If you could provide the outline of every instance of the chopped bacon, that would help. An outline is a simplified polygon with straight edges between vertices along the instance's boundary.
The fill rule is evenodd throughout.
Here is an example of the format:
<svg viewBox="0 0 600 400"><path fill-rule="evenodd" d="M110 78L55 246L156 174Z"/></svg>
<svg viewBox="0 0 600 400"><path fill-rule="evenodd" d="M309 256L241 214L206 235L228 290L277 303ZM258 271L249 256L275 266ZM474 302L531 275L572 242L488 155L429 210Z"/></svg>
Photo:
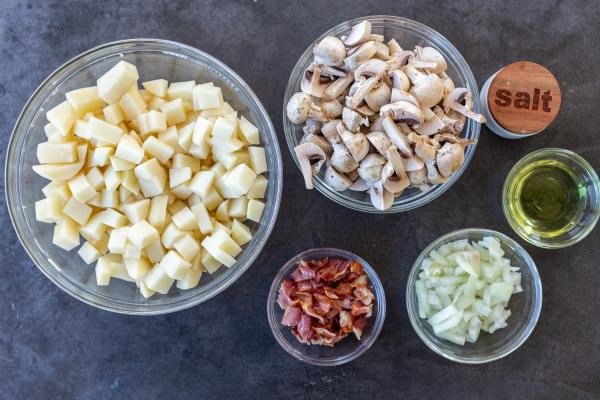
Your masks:
<svg viewBox="0 0 600 400"><path fill-rule="evenodd" d="M368 278L361 264L352 260L333 259L326 258L319 260L300 261L296 269L291 275L291 279L286 279L281 285L277 302L284 311L282 324L290 327L293 333L301 343L309 344L333 346L352 332L359 341L367 320L372 315L372 309L375 298L368 284Z"/></svg>

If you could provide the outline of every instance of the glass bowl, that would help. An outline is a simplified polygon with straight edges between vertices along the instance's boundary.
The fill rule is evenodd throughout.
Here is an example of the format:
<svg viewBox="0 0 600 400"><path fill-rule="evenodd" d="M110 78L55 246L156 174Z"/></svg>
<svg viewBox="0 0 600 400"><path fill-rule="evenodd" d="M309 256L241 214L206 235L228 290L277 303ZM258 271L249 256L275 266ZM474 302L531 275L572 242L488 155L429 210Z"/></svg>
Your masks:
<svg viewBox="0 0 600 400"><path fill-rule="evenodd" d="M286 115L286 106L292 95L300 90L300 84L304 71L311 64L313 56L312 52L314 45L326 36L333 35L338 37L347 34L352 26L364 20L371 21L373 33L385 35L386 40L394 38L405 48L412 48L416 45L433 47L442 53L448 64L447 74L451 77L457 87L466 87L473 95L473 111L480 113L480 108L478 88L471 70L459 51L442 35L429 27L418 22L399 17L382 15L356 18L333 27L314 40L303 53L293 69L288 82L283 103L283 123L287 144L293 158L298 166L293 148L299 144L303 135L302 126L291 124ZM410 210L425 205L445 192L457 181L468 165L475 151L476 143L465 149L465 158L463 164L449 179L446 183L434 186L427 192L422 192L416 188L410 188L397 198L389 209L384 211L378 210L372 205L368 193L357 192L348 190L341 192L335 191L323 182L324 167L318 176L313 178L315 188L328 198L346 207L359 211L373 213L395 213ZM467 118L461 137L478 141L481 125Z"/></svg>
<svg viewBox="0 0 600 400"><path fill-rule="evenodd" d="M312 364L322 366L335 366L347 363L357 358L370 348L377 338L383 326L386 310L386 303L384 290L381 282L374 269L361 257L343 250L332 248L316 248L300 253L288 261L276 275L270 289L267 304L267 312L270 327L278 343L290 354L299 360ZM368 277L375 299L372 315L367 321L362 337L359 342L352 334L331 347L320 345L307 345L299 342L288 327L281 324L283 312L277 303L278 292L281 284L293 271L297 266L298 262L305 259L318 259L327 257L356 260L361 263Z"/></svg>
<svg viewBox="0 0 600 400"><path fill-rule="evenodd" d="M532 332L538 320L541 311L542 301L542 284L535 263L526 251L515 241L502 233L492 230L476 228L469 228L452 232L442 236L430 244L419 256L413 266L407 282L406 297L408 313L412 325L418 335L428 347L445 358L459 363L476 364L494 361L509 355L525 342ZM480 241L484 236L490 236L498 239L505 254L513 266L520 268L523 292L511 296L508 307L512 313L507 322L508 326L490 334L483 332L475 343L466 343L462 346L440 338L435 335L432 328L426 320L419 317L416 292L414 287L419 274L422 261L435 249L446 243L463 239Z"/></svg>
<svg viewBox="0 0 600 400"><path fill-rule="evenodd" d="M547 148L535 151L527 155L517 162L509 172L504 183L502 201L504 214L513 230L522 238L535 246L551 249L563 248L574 244L585 238L594 228L600 216L600 181L594 169L585 159L572 151L556 148ZM564 228L556 232L536 232L529 224L527 220L519 216L518 210L520 202L520 194L524 179L517 176L527 168L536 168L542 162L546 165L559 164L567 169L566 172L573 175L580 183L579 194L584 192L574 219Z"/></svg>
<svg viewBox="0 0 600 400"><path fill-rule="evenodd" d="M265 109L247 84L234 72L219 60L199 50L176 42L154 39L131 39L105 44L90 50L70 60L53 72L35 91L23 109L13 130L7 153L5 172L6 199L13 224L21 243L32 260L45 275L60 288L76 298L96 307L119 313L151 315L178 311L200 303L220 293L244 273L259 254L271 232L278 213L282 187L282 162L275 131ZM254 236L231 268L222 267L214 275L204 274L199 285L192 290L180 290L174 287L165 295L156 294L147 300L141 295L134 284L115 279L106 287L97 287L93 266L87 266L74 251L68 252L52 245L53 225L36 222L34 203L44 197L40 189L49 182L35 174L30 166L37 164L36 149L38 142L45 140L43 128L46 122L45 112L63 100L65 92L81 87L95 85L96 79L120 60L124 60L137 65L141 81L162 78L172 81L196 80L200 82L209 80L222 87L225 99L258 127L265 148L269 170L265 209L260 222L253 226Z"/></svg>

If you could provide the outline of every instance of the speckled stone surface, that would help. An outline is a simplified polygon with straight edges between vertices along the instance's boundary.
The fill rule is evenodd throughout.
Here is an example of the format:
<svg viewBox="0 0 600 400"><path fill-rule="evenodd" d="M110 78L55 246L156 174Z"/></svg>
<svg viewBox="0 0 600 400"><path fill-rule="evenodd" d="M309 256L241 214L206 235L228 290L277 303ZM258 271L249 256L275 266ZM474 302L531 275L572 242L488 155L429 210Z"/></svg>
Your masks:
<svg viewBox="0 0 600 400"><path fill-rule="evenodd" d="M30 93L56 67L84 50L105 42L132 37L157 37L183 42L213 54L237 71L259 95L280 135L285 171L283 200L279 219L269 242L251 269L223 294L195 308L171 315L148 318L116 315L89 307L57 289L30 261L14 234L5 205L0 210L3 229L0 244L0 399L146 399L331 398L591 399L600 397L599 251L600 229L596 229L584 242L562 251L546 251L525 245L539 266L544 288L544 302L540 321L531 338L513 355L488 365L467 366L451 363L428 350L410 327L403 294L409 269L419 252L439 235L463 227L483 226L515 236L501 214L500 195L502 182L511 165L526 153L547 145L575 150L600 169L598 94L600 12L596 2L544 1L329 1L325 2L243 1L23 1L3 0L0 14L0 142L3 154L15 119ZM441 32L459 49L472 68L479 85L503 65L522 59L540 62L554 72L562 86L563 108L552 127L540 136L515 142L497 137L484 128L474 158L462 178L445 195L419 210L388 216L363 215L340 207L314 191L308 193L285 145L282 130L282 98L290 70L305 47L325 29L350 18L374 14L395 14L418 20ZM360 254L378 269L387 293L388 311L383 333L371 349L351 364L335 368L317 368L297 361L282 351L269 330L265 309L268 288L278 268L294 254L314 246L338 246Z"/></svg>

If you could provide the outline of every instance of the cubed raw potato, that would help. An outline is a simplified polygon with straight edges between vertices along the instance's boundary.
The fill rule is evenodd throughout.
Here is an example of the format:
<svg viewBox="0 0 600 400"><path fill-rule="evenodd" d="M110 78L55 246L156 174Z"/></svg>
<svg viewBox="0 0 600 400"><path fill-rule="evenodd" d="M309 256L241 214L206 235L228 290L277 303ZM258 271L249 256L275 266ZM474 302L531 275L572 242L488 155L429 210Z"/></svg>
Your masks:
<svg viewBox="0 0 600 400"><path fill-rule="evenodd" d="M193 90L196 85L195 81L191 80L193 81L173 82L169 85L167 92L167 97L172 100L172 99L181 98L185 102L192 103L193 97Z"/></svg>
<svg viewBox="0 0 600 400"><path fill-rule="evenodd" d="M173 223L179 228L183 230L190 230L194 229L197 225L195 216L193 212L186 206L173 215L172 218Z"/></svg>
<svg viewBox="0 0 600 400"><path fill-rule="evenodd" d="M80 225L84 225L92 214L92 208L84 203L78 201L75 197L71 197L71 198L65 205L62 211L66 215L72 219Z"/></svg>
<svg viewBox="0 0 600 400"><path fill-rule="evenodd" d="M157 231L154 227L144 220L142 220L130 226L128 232L128 241L135 245L137 248L143 249L154 241L160 239Z"/></svg>
<svg viewBox="0 0 600 400"><path fill-rule="evenodd" d="M243 116L239 117L239 127L242 135L248 144L252 145L256 145L260 144L260 141L258 129Z"/></svg>
<svg viewBox="0 0 600 400"><path fill-rule="evenodd" d="M237 162L237 157L235 153L229 153L218 148L212 148L212 158L220 163L227 169L232 169L236 166Z"/></svg>
<svg viewBox="0 0 600 400"><path fill-rule="evenodd" d="M248 199L244 197L239 197L230 200L228 210L228 216L234 218L246 218L247 213Z"/></svg>
<svg viewBox="0 0 600 400"><path fill-rule="evenodd" d="M219 194L217 190L213 187L207 192L206 196L203 197L203 201L208 210L211 211L215 210L223 201L223 199Z"/></svg>
<svg viewBox="0 0 600 400"><path fill-rule="evenodd" d="M97 87L100 98L109 104L113 104L123 97L128 90L135 84L139 78L137 68L133 65L124 61L121 61L113 67L98 79L97 83Z"/></svg>
<svg viewBox="0 0 600 400"><path fill-rule="evenodd" d="M167 129L167 116L163 112L152 110L139 114L136 118L137 125L142 136L145 136L162 131Z"/></svg>
<svg viewBox="0 0 600 400"><path fill-rule="evenodd" d="M62 198L56 197L47 197L47 198L40 200L35 203L35 208L36 220L41 222L48 223L54 223L59 221L64 218L62 209L63 210L65 202Z"/></svg>
<svg viewBox="0 0 600 400"><path fill-rule="evenodd" d="M119 195L119 202L125 205L132 196L134 194L130 191L124 186L120 186L118 189Z"/></svg>
<svg viewBox="0 0 600 400"><path fill-rule="evenodd" d="M215 213L215 217L217 221L226 222L224 221L229 221L229 208L230 200L228 199L224 201L218 206L218 207Z"/></svg>
<svg viewBox="0 0 600 400"><path fill-rule="evenodd" d="M160 240L156 240L149 245L145 248L145 252L148 259L151 263L157 263L161 261L165 254L165 252Z"/></svg>
<svg viewBox="0 0 600 400"><path fill-rule="evenodd" d="M201 164L200 160L190 156L182 154L174 154L173 159L172 168L176 168L189 167L193 173L200 172Z"/></svg>
<svg viewBox="0 0 600 400"><path fill-rule="evenodd" d="M215 175L213 171L198 171L191 180L189 184L189 188L192 192L196 194L202 198L206 197L209 190L213 187Z"/></svg>
<svg viewBox="0 0 600 400"><path fill-rule="evenodd" d="M84 162L76 162L78 163L58 164L49 164L35 165L31 167L36 173L44 178L51 180L57 180L62 181L69 180L79 172L83 166Z"/></svg>
<svg viewBox="0 0 600 400"><path fill-rule="evenodd" d="M131 170L137 165L129 161L127 161L115 155L114 155L109 156L109 157L112 168L115 172L118 172Z"/></svg>
<svg viewBox="0 0 600 400"><path fill-rule="evenodd" d="M79 232L86 240L91 241L95 241L100 240L105 233L108 228L102 221L103 213L101 212L91 216L86 223L79 228Z"/></svg>
<svg viewBox="0 0 600 400"><path fill-rule="evenodd" d="M119 206L119 202L118 191L110 191L105 188L101 190L101 207L106 208L116 208Z"/></svg>
<svg viewBox="0 0 600 400"><path fill-rule="evenodd" d="M199 270L190 269L188 270L184 279L177 280L176 287L183 290L191 289L197 286L201 278L203 271Z"/></svg>
<svg viewBox="0 0 600 400"><path fill-rule="evenodd" d="M64 101L50 110L46 114L47 120L64 136L66 136L75 122L77 118L77 114L68 101Z"/></svg>
<svg viewBox="0 0 600 400"><path fill-rule="evenodd" d="M67 251L69 251L76 247L80 245L80 238L77 223L71 219L67 217L58 221L54 228L53 237L52 243L57 246Z"/></svg>
<svg viewBox="0 0 600 400"><path fill-rule="evenodd" d="M186 233L180 229L173 223L170 223L165 229L161 237L161 241L165 248L169 249L173 247L174 242Z"/></svg>
<svg viewBox="0 0 600 400"><path fill-rule="evenodd" d="M173 188L182 184L190 180L192 175L191 168L187 167L182 167L180 168L173 168L169 170L169 178L170 188Z"/></svg>
<svg viewBox="0 0 600 400"><path fill-rule="evenodd" d="M190 234L185 234L174 242L173 246L177 251L186 261L191 262L199 251L200 247L194 238Z"/></svg>
<svg viewBox="0 0 600 400"><path fill-rule="evenodd" d="M87 125L87 133L89 138L95 139L102 142L112 144L117 144L124 132L119 126L111 124L100 119L95 117L91 117Z"/></svg>
<svg viewBox="0 0 600 400"><path fill-rule="evenodd" d="M235 258L230 255L219 247L218 243L217 243L212 236L207 236L202 242L202 247L217 261L222 264L227 265L225 266L230 267L236 262Z"/></svg>
<svg viewBox="0 0 600 400"><path fill-rule="evenodd" d="M53 143L47 142L38 143L37 150L37 157L39 162L43 164L51 163L70 163L78 161L77 146L76 142Z"/></svg>
<svg viewBox="0 0 600 400"><path fill-rule="evenodd" d="M197 111L198 110L204 110L220 107L224 104L221 88L213 86L205 85L198 85L193 88L193 109Z"/></svg>
<svg viewBox="0 0 600 400"><path fill-rule="evenodd" d="M211 118L216 119L216 117L225 115L235 111L228 102L224 101L222 106L210 109L208 109L201 111L200 115L205 118Z"/></svg>
<svg viewBox="0 0 600 400"><path fill-rule="evenodd" d="M143 149L158 160L159 162L163 164L167 163L174 153L174 149L170 146L162 141L153 136L149 136L143 144Z"/></svg>
<svg viewBox="0 0 600 400"><path fill-rule="evenodd" d="M160 195L154 197L150 200L150 204L149 211L147 217L148 222L155 227L160 228L165 225L167 208L168 199L168 195Z"/></svg>
<svg viewBox="0 0 600 400"><path fill-rule="evenodd" d="M142 255L142 250L130 243L128 242L125 247L125 251L123 255L124 260L125 259L140 259ZM137 279L137 278L132 276L132 278Z"/></svg>
<svg viewBox="0 0 600 400"><path fill-rule="evenodd" d="M202 251L201 262L203 267L209 274L213 274L214 273L220 268L222 264L211 256L209 252L204 249Z"/></svg>
<svg viewBox="0 0 600 400"><path fill-rule="evenodd" d="M103 114L106 122L116 125L125 120L125 116L119 105L115 103L107 106L103 108Z"/></svg>
<svg viewBox="0 0 600 400"><path fill-rule="evenodd" d="M88 181L96 191L104 187L104 178L102 172L96 167L94 167L89 169L85 175Z"/></svg>
<svg viewBox="0 0 600 400"><path fill-rule="evenodd" d="M129 282L134 282L135 280L130 277L128 273L125 265L122 259L118 258L120 259L117 261L111 261L110 265L111 267L111 277L123 280Z"/></svg>
<svg viewBox="0 0 600 400"><path fill-rule="evenodd" d="M134 224L147 218L149 212L151 201L150 199L144 199L123 205L122 204L121 209L131 224Z"/></svg>
<svg viewBox="0 0 600 400"><path fill-rule="evenodd" d="M54 127L49 121L44 127L44 132L46 136L48 139L52 136L58 133L61 137L62 136L56 127Z"/></svg>
<svg viewBox="0 0 600 400"><path fill-rule="evenodd" d="M89 265L95 261L99 258L101 254L91 243L86 241L78 250L77 252L84 262Z"/></svg>
<svg viewBox="0 0 600 400"><path fill-rule="evenodd" d="M223 176L227 172L227 168L221 163L217 162L211 166L209 170L214 173L215 178L219 178Z"/></svg>
<svg viewBox="0 0 600 400"><path fill-rule="evenodd" d="M259 200L254 199L250 199L248 202L247 218L255 222L260 222L261 216L265 207L265 203Z"/></svg>
<svg viewBox="0 0 600 400"><path fill-rule="evenodd" d="M248 148L252 170L257 174L261 174L267 171L267 164L265 151L263 147L258 147L252 146Z"/></svg>
<svg viewBox="0 0 600 400"><path fill-rule="evenodd" d="M133 170L129 170L125 171L121 171L119 174L121 187L125 188L134 195L139 195L141 189L138 181Z"/></svg>
<svg viewBox="0 0 600 400"><path fill-rule="evenodd" d="M200 116L196 120L194 128L192 140L194 144L199 145L206 145L211 136L213 125L213 123L209 120Z"/></svg>
<svg viewBox="0 0 600 400"><path fill-rule="evenodd" d="M95 270L96 282L98 286L105 286L109 284L112 273L112 268L111 266L112 262L104 257L100 257L96 263Z"/></svg>
<svg viewBox="0 0 600 400"><path fill-rule="evenodd" d="M183 258L175 251L169 251L161 261L160 264L168 276L174 279L184 279L187 273L191 269L191 264Z"/></svg>
<svg viewBox="0 0 600 400"><path fill-rule="evenodd" d="M97 249L101 256L108 252L108 245L109 235L105 233L105 234L102 235L100 239L88 242Z"/></svg>
<svg viewBox="0 0 600 400"><path fill-rule="evenodd" d="M153 158L135 167L134 171L144 196L148 198L162 194L166 184L167 178L167 174L156 159Z"/></svg>
<svg viewBox="0 0 600 400"><path fill-rule="evenodd" d="M143 87L149 92L154 95L160 97L165 97L167 93L168 81L164 79L157 79L155 80L147 81L142 83Z"/></svg>
<svg viewBox="0 0 600 400"><path fill-rule="evenodd" d="M199 203L191 207L191 211L195 214L198 227L201 233L205 235L213 231L213 227L212 220L204 203Z"/></svg>
<svg viewBox="0 0 600 400"><path fill-rule="evenodd" d="M222 117L218 117L215 122L212 128L211 135L212 138L222 142L227 142L233 138L235 133L237 129L237 120L233 120L228 118Z"/></svg>
<svg viewBox="0 0 600 400"><path fill-rule="evenodd" d="M75 112L76 113L81 116L87 113L99 111L105 105L104 101L100 98L97 86L90 87L86 87L70 91L65 94L67 100Z"/></svg>
<svg viewBox="0 0 600 400"><path fill-rule="evenodd" d="M112 228L119 228L125 226L127 223L127 219L124 215L117 211L111 208L109 208L100 212L99 215L101 215L101 220L103 224Z"/></svg>
<svg viewBox="0 0 600 400"><path fill-rule="evenodd" d="M157 263L144 277L143 282L147 287L153 291L163 294L167 294L170 288L175 280L167 275L165 271L164 267L161 263Z"/></svg>
<svg viewBox="0 0 600 400"><path fill-rule="evenodd" d="M236 241L237 245L241 246L251 241L252 235L250 228L245 225L241 222L234 218L231 228L231 238Z"/></svg>
<svg viewBox="0 0 600 400"><path fill-rule="evenodd" d="M241 164L231 169L227 174L223 176L224 180L223 186L227 188L229 192L237 193L238 197L247 193L252 183L255 179L257 175L245 164Z"/></svg>
<svg viewBox="0 0 600 400"><path fill-rule="evenodd" d="M137 116L144 112L146 110L147 106L139 92L136 86L132 86L123 96L119 101L118 104L125 116L125 121L131 121L135 120Z"/></svg>
<svg viewBox="0 0 600 400"><path fill-rule="evenodd" d="M144 149L132 138L128 136L123 136L118 144L115 152L115 156L122 160L126 161L133 164L139 164L143 160L144 154ZM115 166L113 162L113 169L118 170ZM112 157L111 162L112 164Z"/></svg>
<svg viewBox="0 0 600 400"><path fill-rule="evenodd" d="M103 176L105 184L107 190L113 191L117 189L121 183L121 173L114 170L110 164L105 170Z"/></svg>
<svg viewBox="0 0 600 400"><path fill-rule="evenodd" d="M166 115L166 120L169 125L173 125L181 123L186 121L186 112L182 98L174 98L176 99L163 103L160 107L160 111Z"/></svg>
<svg viewBox="0 0 600 400"><path fill-rule="evenodd" d="M83 203L87 202L90 199L98 194L96 190L92 186L83 173L81 173L76 176L68 181L67 183L71 192L74 198Z"/></svg>
<svg viewBox="0 0 600 400"><path fill-rule="evenodd" d="M232 138L227 141L223 141L215 137L214 137L209 140L209 144L213 147L213 152L216 150L227 153L234 153L239 150L244 146L243 142L235 138Z"/></svg>
<svg viewBox="0 0 600 400"><path fill-rule="evenodd" d="M211 240L213 240L218 246L221 249L231 256L236 257L242 250L240 246L229 236L231 235L222 230L216 230L211 236Z"/></svg>
<svg viewBox="0 0 600 400"><path fill-rule="evenodd" d="M133 279L137 280L143 278L152 268L150 263L147 259L143 258L125 258L124 262L128 275Z"/></svg>
<svg viewBox="0 0 600 400"><path fill-rule="evenodd" d="M213 232L222 231L229 235L231 234L231 229L227 226L223 224L230 224L231 221L224 221L223 223L213 218L212 221L214 227Z"/></svg>
<svg viewBox="0 0 600 400"><path fill-rule="evenodd" d="M144 298L149 298L155 294L156 292L149 288L144 281L138 281L138 287L140 292Z"/></svg>
<svg viewBox="0 0 600 400"><path fill-rule="evenodd" d="M259 174L253 182L248 191L246 197L249 199L264 199L268 183L268 179Z"/></svg>
<svg viewBox="0 0 600 400"><path fill-rule="evenodd" d="M110 233L109 237L108 246L110 253L117 254L124 254L127 243L128 231L129 227L123 227L121 228L113 229Z"/></svg>
<svg viewBox="0 0 600 400"><path fill-rule="evenodd" d="M114 147L96 147L91 153L91 159L89 165L90 167L99 166L103 166L107 165L110 161L109 156L114 153Z"/></svg>
<svg viewBox="0 0 600 400"><path fill-rule="evenodd" d="M180 211L182 209L186 207L186 203L180 200L173 196L174 200L168 206L168 210L171 215L173 215Z"/></svg>
<svg viewBox="0 0 600 400"><path fill-rule="evenodd" d="M66 182L62 181L52 181L45 186L42 190L43 194L47 197L56 197L63 200L65 202L69 200L72 195L70 191Z"/></svg>
<svg viewBox="0 0 600 400"><path fill-rule="evenodd" d="M177 126L169 126L165 131L159 132L157 136L159 140L165 143L170 146L176 150L179 150L178 137Z"/></svg>
<svg viewBox="0 0 600 400"><path fill-rule="evenodd" d="M160 97L153 97L147 104L147 108L151 110L160 111L161 111L161 106L167 102L164 98Z"/></svg>
<svg viewBox="0 0 600 400"><path fill-rule="evenodd" d="M102 198L101 193L99 193L86 202L86 204L90 206L95 207L101 208L102 206Z"/></svg>
<svg viewBox="0 0 600 400"><path fill-rule="evenodd" d="M73 127L73 133L74 135L87 140L89 139L88 132L88 121L86 120L81 119L77 119L74 124ZM49 138L48 142L65 142L63 141L55 141L53 136L53 138ZM62 137L62 135L58 135L65 139L70 135L66 137Z"/></svg>
<svg viewBox="0 0 600 400"><path fill-rule="evenodd" d="M140 95L146 104L154 97L154 95L146 90L147 89L139 89L139 91Z"/></svg>

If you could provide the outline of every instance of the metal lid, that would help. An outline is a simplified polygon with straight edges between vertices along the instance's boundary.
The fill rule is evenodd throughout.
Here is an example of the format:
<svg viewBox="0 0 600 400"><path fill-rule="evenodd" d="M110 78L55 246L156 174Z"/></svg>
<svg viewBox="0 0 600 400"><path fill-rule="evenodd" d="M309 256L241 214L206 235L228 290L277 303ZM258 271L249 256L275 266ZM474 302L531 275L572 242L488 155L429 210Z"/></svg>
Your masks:
<svg viewBox="0 0 600 400"><path fill-rule="evenodd" d="M499 125L506 130L516 134L529 135L537 133L545 129L555 118L560 108L561 100L560 87L555 77L548 69L534 62L521 61L509 65L502 69L494 76L487 93L487 104L490 114Z"/></svg>

